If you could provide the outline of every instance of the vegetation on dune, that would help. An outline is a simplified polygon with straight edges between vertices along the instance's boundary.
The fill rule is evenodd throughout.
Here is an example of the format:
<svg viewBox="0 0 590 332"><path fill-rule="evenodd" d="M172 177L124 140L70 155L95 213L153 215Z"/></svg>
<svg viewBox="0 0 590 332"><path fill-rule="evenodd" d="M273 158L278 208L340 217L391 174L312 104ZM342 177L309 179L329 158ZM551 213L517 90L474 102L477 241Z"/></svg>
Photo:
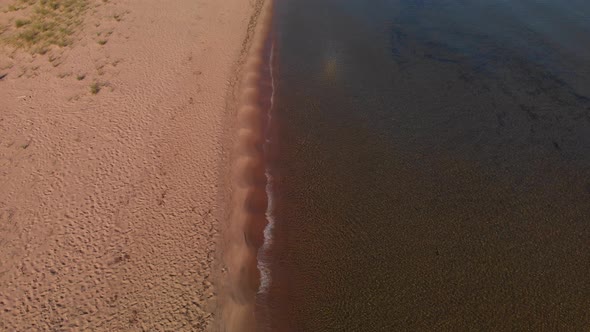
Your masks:
<svg viewBox="0 0 590 332"><path fill-rule="evenodd" d="M90 90L92 94L98 94L100 91L102 87L102 86L99 82L95 82L90 86Z"/></svg>
<svg viewBox="0 0 590 332"><path fill-rule="evenodd" d="M63 47L68 45L72 42L71 38L76 29L82 22L83 14L88 6L88 0L18 0L15 4L8 7L8 11L24 11L27 17L23 19L19 19L15 21L15 29L6 33L9 35L2 39L18 47L28 49L34 53L46 53L52 45Z"/></svg>

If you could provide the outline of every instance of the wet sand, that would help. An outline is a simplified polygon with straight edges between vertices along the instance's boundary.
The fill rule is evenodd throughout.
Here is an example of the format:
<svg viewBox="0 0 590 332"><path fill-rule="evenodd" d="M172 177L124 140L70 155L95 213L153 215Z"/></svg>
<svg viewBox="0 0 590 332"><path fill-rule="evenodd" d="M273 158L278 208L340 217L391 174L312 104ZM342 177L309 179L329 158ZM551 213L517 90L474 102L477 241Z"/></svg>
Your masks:
<svg viewBox="0 0 590 332"><path fill-rule="evenodd" d="M222 326L223 331L257 331L260 325L260 318L255 311L260 287L267 277L260 267L258 257L259 250L266 241L264 232L267 225L268 197L267 188L268 179L266 174L269 155L267 130L269 126L269 113L272 107L273 85L271 66L272 43L271 29L273 1L258 2L256 21L256 26L252 25L247 55L240 72L240 81L237 89L235 125L228 127L233 129L233 148L231 153L232 169L229 175L227 187L232 189L229 201L227 228L224 232L223 260L227 267L223 280L224 284Z"/></svg>
<svg viewBox="0 0 590 332"><path fill-rule="evenodd" d="M125 0L117 2L93 1L71 46L51 49L47 54L35 56L3 45L0 53L0 92L0 331L44 330L85 330L118 331L160 330L194 331L223 329L219 294L228 294L220 277L234 270L222 262L228 258L221 235L226 227L231 194L228 188L235 131L235 96L239 87L240 66L245 62L262 2L237 1L188 1ZM0 14L2 25L12 25L14 18ZM7 6L12 2L1 0L0 6Z"/></svg>

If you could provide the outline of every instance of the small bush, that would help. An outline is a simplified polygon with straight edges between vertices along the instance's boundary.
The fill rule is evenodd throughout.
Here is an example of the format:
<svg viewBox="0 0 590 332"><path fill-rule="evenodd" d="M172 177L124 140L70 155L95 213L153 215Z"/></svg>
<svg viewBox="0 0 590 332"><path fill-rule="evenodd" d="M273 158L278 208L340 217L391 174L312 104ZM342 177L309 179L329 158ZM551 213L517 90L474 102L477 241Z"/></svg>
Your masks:
<svg viewBox="0 0 590 332"><path fill-rule="evenodd" d="M101 84L97 82L95 82L90 86L90 90L92 94L98 94L100 92L101 88Z"/></svg>
<svg viewBox="0 0 590 332"><path fill-rule="evenodd" d="M30 20L18 19L15 22L15 26L18 28L22 27L31 23L31 21Z"/></svg>

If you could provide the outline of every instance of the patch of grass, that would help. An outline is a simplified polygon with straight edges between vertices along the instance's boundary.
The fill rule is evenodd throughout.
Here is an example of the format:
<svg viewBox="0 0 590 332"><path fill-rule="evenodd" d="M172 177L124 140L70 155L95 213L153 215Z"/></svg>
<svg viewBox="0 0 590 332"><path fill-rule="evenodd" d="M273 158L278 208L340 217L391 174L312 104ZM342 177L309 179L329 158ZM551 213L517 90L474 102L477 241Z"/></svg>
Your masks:
<svg viewBox="0 0 590 332"><path fill-rule="evenodd" d="M98 44L101 45L105 45L108 41L105 39L100 39L102 40L98 40Z"/></svg>
<svg viewBox="0 0 590 332"><path fill-rule="evenodd" d="M6 40L18 47L28 49L33 53L39 53L44 54L53 46L64 47L70 45L72 41L72 36L83 20L83 14L87 9L89 0L17 0L17 4L13 7L16 9L31 7L29 17L15 21L16 29Z"/></svg>
<svg viewBox="0 0 590 332"><path fill-rule="evenodd" d="M99 82L95 82L90 86L90 90L92 94L98 94L100 91L102 87L102 84L98 83Z"/></svg>
<svg viewBox="0 0 590 332"><path fill-rule="evenodd" d="M18 29L19 28L31 23L31 21L29 20L18 19L15 21L15 25Z"/></svg>
<svg viewBox="0 0 590 332"><path fill-rule="evenodd" d="M13 4L9 5L7 9L8 12L13 12L21 10L26 8L35 2L35 0L18 0Z"/></svg>
<svg viewBox="0 0 590 332"><path fill-rule="evenodd" d="M86 75L87 74L78 74L76 77L77 80L80 81L85 79Z"/></svg>

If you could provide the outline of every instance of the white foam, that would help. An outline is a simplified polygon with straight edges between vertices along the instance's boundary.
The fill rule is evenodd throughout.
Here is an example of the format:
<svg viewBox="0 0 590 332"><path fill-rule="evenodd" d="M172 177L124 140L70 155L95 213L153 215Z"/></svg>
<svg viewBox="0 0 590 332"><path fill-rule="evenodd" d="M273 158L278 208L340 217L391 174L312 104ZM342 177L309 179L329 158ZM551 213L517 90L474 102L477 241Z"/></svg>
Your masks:
<svg viewBox="0 0 590 332"><path fill-rule="evenodd" d="M258 290L258 294L266 294L268 291L272 280L271 275L270 267L266 259L266 254L271 247L273 238L272 239L274 225L273 208L272 177L268 165L265 170L265 174L267 182L266 185L267 202L268 200L267 210L265 214L267 221L264 231L264 241L262 246L259 250L257 257L257 266L260 272L260 285ZM270 127L274 102L275 85L273 71L274 41L271 46L269 62L270 70L271 88L270 107L267 113L267 127ZM265 151L267 151L269 142L270 144L269 130L267 130L264 147Z"/></svg>

